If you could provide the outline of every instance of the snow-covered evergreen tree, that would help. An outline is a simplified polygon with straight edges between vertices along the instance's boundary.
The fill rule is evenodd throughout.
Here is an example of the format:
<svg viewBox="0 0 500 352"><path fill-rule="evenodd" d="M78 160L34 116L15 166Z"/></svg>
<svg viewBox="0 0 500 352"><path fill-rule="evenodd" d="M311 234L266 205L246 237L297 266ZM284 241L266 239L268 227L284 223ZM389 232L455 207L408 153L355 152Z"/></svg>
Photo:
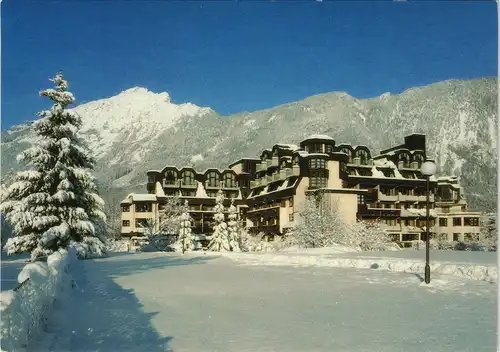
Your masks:
<svg viewBox="0 0 500 352"><path fill-rule="evenodd" d="M228 238L230 250L234 252L240 252L239 240L241 231L239 222L238 221L238 214L237 209L234 205L234 199L231 200L231 205L229 209L228 224Z"/></svg>
<svg viewBox="0 0 500 352"><path fill-rule="evenodd" d="M103 226L106 218L103 212L104 202L98 194L94 179L89 170L94 167L94 160L87 148L78 137L77 133L82 123L81 118L67 107L74 102L73 94L67 91L68 83L59 72L51 81L55 83L55 88L41 91L40 95L48 98L54 103L51 110L39 112L41 118L33 123L33 128L37 136L34 145L17 156L18 162L25 162L29 169L15 174L12 182L3 193L0 211L5 214L6 219L12 226L15 237L9 239L6 244L8 254L30 252L32 260L45 257L58 250L72 244L76 244L80 256L104 254L105 227Z"/></svg>
<svg viewBox="0 0 500 352"><path fill-rule="evenodd" d="M180 196L175 195L168 198L166 203L163 207L160 216L160 223L159 227L161 232L168 235L173 234L178 234L179 232L181 221L181 216L183 213L183 206L179 197Z"/></svg>
<svg viewBox="0 0 500 352"><path fill-rule="evenodd" d="M186 200L183 207L183 211L180 217L180 221L179 236L178 241L182 249L182 253L192 251L194 248L194 239L191 228L192 219L189 213L188 201Z"/></svg>
<svg viewBox="0 0 500 352"><path fill-rule="evenodd" d="M224 204L223 206L224 196L222 190L219 190L216 196L216 204L214 208L215 212L214 216L215 228L208 246L209 250L214 251L220 252L225 251L230 251L230 247L228 237L228 230L224 215Z"/></svg>

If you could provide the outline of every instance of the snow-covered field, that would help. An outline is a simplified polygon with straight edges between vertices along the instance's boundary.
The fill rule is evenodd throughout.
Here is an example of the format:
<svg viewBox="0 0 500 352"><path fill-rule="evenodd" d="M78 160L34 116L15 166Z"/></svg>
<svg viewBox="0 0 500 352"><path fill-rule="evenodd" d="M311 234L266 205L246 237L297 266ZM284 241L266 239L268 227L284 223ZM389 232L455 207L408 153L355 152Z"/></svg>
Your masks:
<svg viewBox="0 0 500 352"><path fill-rule="evenodd" d="M385 270L423 275L425 263L425 251L393 251L371 252L347 252L344 248L334 248L326 248L303 250L289 250L267 253L236 253L228 252L223 255L241 263L249 265L300 266L332 267ZM496 263L497 252L469 252L431 251L430 256L431 274L435 273L453 275L475 280L482 280L490 282L498 282L498 269Z"/></svg>
<svg viewBox="0 0 500 352"><path fill-rule="evenodd" d="M252 266L241 264L223 256L205 254L121 253L105 259L80 261L75 276L79 288L58 302L45 334L31 345L30 351L165 351L170 348L175 351L406 351L494 351L496 340L496 285L484 281L470 280L457 276L434 274L431 285L424 285L416 274L351 268L271 266Z"/></svg>

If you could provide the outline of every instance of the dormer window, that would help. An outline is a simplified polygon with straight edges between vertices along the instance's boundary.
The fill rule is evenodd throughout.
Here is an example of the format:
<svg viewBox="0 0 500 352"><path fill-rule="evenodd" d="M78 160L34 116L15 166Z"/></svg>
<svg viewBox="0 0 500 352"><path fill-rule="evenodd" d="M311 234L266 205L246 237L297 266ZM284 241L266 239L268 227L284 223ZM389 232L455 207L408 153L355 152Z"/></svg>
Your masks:
<svg viewBox="0 0 500 352"><path fill-rule="evenodd" d="M362 149L357 151L357 156L360 160L360 164L363 165L368 165L369 155L367 151Z"/></svg>
<svg viewBox="0 0 500 352"><path fill-rule="evenodd" d="M172 170L170 170L165 173L165 183L171 185L175 185L176 183L176 175L174 171Z"/></svg>
<svg viewBox="0 0 500 352"><path fill-rule="evenodd" d="M219 175L216 171L212 171L208 173L208 186L211 187L219 187Z"/></svg>
<svg viewBox="0 0 500 352"><path fill-rule="evenodd" d="M193 185L195 180L194 179L194 172L189 170L185 171L184 171L182 175L182 181L184 185Z"/></svg>
<svg viewBox="0 0 500 352"><path fill-rule="evenodd" d="M309 160L309 165L310 169L322 169L326 168L326 162L324 159L314 158Z"/></svg>
<svg viewBox="0 0 500 352"><path fill-rule="evenodd" d="M424 161L424 156L422 154L418 153L416 154L414 154L413 159L414 162L418 162L417 163L419 169Z"/></svg>
<svg viewBox="0 0 500 352"><path fill-rule="evenodd" d="M234 175L231 173L228 173L224 174L224 187L227 188L237 188L236 183Z"/></svg>
<svg viewBox="0 0 500 352"><path fill-rule="evenodd" d="M325 147L325 153L333 153L334 151L334 149L332 145L330 144L326 144Z"/></svg>
<svg viewBox="0 0 500 352"><path fill-rule="evenodd" d="M153 183L155 180L155 176L153 175L148 175L148 183Z"/></svg>
<svg viewBox="0 0 500 352"><path fill-rule="evenodd" d="M348 163L351 164L352 162L352 153L350 149L348 148L341 148L340 152L347 154L349 159L348 158Z"/></svg>
<svg viewBox="0 0 500 352"><path fill-rule="evenodd" d="M404 153L400 153L398 156L398 162L401 163L403 168L409 168L410 166L409 162L409 158L408 154Z"/></svg>

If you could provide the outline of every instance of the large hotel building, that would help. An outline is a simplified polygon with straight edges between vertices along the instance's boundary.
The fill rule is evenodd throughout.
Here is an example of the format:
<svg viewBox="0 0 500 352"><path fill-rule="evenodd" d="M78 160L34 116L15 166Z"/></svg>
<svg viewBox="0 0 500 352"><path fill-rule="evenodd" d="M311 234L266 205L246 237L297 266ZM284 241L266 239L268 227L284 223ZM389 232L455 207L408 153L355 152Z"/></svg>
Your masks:
<svg viewBox="0 0 500 352"><path fill-rule="evenodd" d="M426 157L425 135L414 134L405 137L403 144L381 151L379 155L373 155L367 147L336 143L334 139L325 135L314 135L302 141L299 145L277 144L261 152L259 158L246 158L236 161L223 170L212 168L199 172L189 167L166 166L162 169L147 171L147 194L130 194L121 202L122 212L122 237L130 237L140 235L147 221L151 219L157 228L162 207L170 196L177 195L183 200L188 200L190 212L193 219L193 232L203 244L211 234L216 192L220 189L225 193L225 206L228 207L232 198L239 211L240 217L251 234L263 233L265 239L271 240L278 235L282 235L292 228L300 219L299 211L307 196L319 192L329 201L335 204L347 223L378 220L395 241L404 246L409 246L413 240L425 240L426 178L419 172L422 162L430 159ZM430 179L431 224L430 235L457 241L473 239L479 235L479 221L480 213L468 210L463 190L460 186L456 177L432 177Z"/></svg>

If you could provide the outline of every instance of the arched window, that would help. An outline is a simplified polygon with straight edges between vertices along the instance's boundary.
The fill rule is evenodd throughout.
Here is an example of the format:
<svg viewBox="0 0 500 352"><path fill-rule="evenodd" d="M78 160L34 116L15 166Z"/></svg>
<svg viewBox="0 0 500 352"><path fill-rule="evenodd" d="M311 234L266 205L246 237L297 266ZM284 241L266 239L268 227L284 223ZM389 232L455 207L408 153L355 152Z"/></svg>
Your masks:
<svg viewBox="0 0 500 352"><path fill-rule="evenodd" d="M213 187L219 187L219 175L217 172L213 171L212 171L208 173L208 186Z"/></svg>
<svg viewBox="0 0 500 352"><path fill-rule="evenodd" d="M177 180L176 179L176 173L172 170L168 170L165 174L165 183L171 185L172 185L176 184Z"/></svg>
<svg viewBox="0 0 500 352"><path fill-rule="evenodd" d="M368 152L366 150L362 149L357 151L357 157L360 158L360 164L362 165L366 165L368 164L369 156Z"/></svg>
<svg viewBox="0 0 500 352"><path fill-rule="evenodd" d="M349 158L348 163L352 163L352 153L350 149L348 148L341 148L341 150L340 151L348 155Z"/></svg>
<svg viewBox="0 0 500 352"><path fill-rule="evenodd" d="M193 185L195 182L194 176L194 172L189 170L187 170L182 173L182 181L184 185Z"/></svg>
<svg viewBox="0 0 500 352"><path fill-rule="evenodd" d="M400 153L398 156L398 162L402 162L403 164L402 168L409 168L409 157L407 153Z"/></svg>
<svg viewBox="0 0 500 352"><path fill-rule="evenodd" d="M236 183L234 175L231 173L225 173L224 176L224 187L227 188L234 188L236 187Z"/></svg>

